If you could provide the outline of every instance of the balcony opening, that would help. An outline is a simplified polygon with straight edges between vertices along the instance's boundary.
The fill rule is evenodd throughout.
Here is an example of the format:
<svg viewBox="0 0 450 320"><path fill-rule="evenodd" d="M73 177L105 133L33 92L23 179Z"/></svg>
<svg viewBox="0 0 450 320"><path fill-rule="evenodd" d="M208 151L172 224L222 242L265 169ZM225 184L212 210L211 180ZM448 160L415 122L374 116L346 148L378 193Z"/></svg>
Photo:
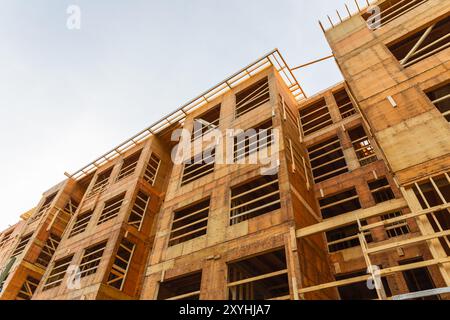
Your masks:
<svg viewBox="0 0 450 320"><path fill-rule="evenodd" d="M202 271L180 277L174 279L165 281L160 283L157 300L199 300L200 296L201 281L202 275Z"/></svg>
<svg viewBox="0 0 450 320"><path fill-rule="evenodd" d="M367 281L360 281L362 282L353 283L337 287L341 300L373 300L378 299L377 293L375 289L369 289L367 285ZM338 275L335 276L336 281L344 280L353 278L361 276L367 274L366 269L361 271L351 273ZM381 277L382 283L387 296L390 297L392 294L388 283L386 277Z"/></svg>
<svg viewBox="0 0 450 320"><path fill-rule="evenodd" d="M428 269L429 268L423 267L424 268L419 268L408 270L402 272L403 277L407 285L408 289L410 293L417 292L427 290L435 289L436 287ZM406 265L423 261L421 257L407 260L399 261L399 265ZM440 300L439 294L434 296L432 296L414 299L415 300Z"/></svg>
<svg viewBox="0 0 450 320"><path fill-rule="evenodd" d="M264 149L264 148L268 148L272 145L274 138L272 128L273 130L272 119L270 119L258 125L250 131L250 134L244 132L234 137L234 163L241 161L249 155ZM270 152L267 153L269 156Z"/></svg>
<svg viewBox="0 0 450 320"><path fill-rule="evenodd" d="M20 290L16 298L16 300L30 300L39 284L39 280L34 278L30 276L28 276L25 281Z"/></svg>
<svg viewBox="0 0 450 320"><path fill-rule="evenodd" d="M301 109L300 112L300 119L304 136L306 136L315 132L332 124L333 122L330 115L328 107L324 98L313 104Z"/></svg>
<svg viewBox="0 0 450 320"><path fill-rule="evenodd" d="M16 248L13 252L11 256L12 257L16 257L23 253L33 234L32 232L22 237L19 242Z"/></svg>
<svg viewBox="0 0 450 320"><path fill-rule="evenodd" d="M283 249L234 262L228 264L228 280L229 300L260 300L279 299L286 300L290 299L288 275L285 253L284 249Z"/></svg>
<svg viewBox="0 0 450 320"><path fill-rule="evenodd" d="M107 284L119 290L122 290L124 285L133 255L135 247L135 244L123 238L121 242L118 250L115 257L114 262L107 280Z"/></svg>
<svg viewBox="0 0 450 320"><path fill-rule="evenodd" d="M210 132L219 127L221 104L219 104L214 107L208 111L198 117L194 118L194 127L192 131L192 135L191 139L192 141L198 138L200 138L206 135Z"/></svg>
<svg viewBox="0 0 450 320"><path fill-rule="evenodd" d="M156 182L156 178L158 174L161 162L160 158L154 153L152 153L144 173L143 179L151 185L153 186Z"/></svg>
<svg viewBox="0 0 450 320"><path fill-rule="evenodd" d="M140 230L144 219L145 213L147 212L148 206L150 202L150 196L149 196L145 193L139 190L135 200L135 201L131 210L131 212L128 220L128 224L133 226Z"/></svg>
<svg viewBox="0 0 450 320"><path fill-rule="evenodd" d="M386 178L382 178L368 183L369 188L376 204L391 200L395 198L395 196L391 188L387 179Z"/></svg>
<svg viewBox="0 0 450 320"><path fill-rule="evenodd" d="M82 278L96 273L105 249L107 241L100 243L90 247L84 250L84 253L81 262L79 266L80 276Z"/></svg>
<svg viewBox="0 0 450 320"><path fill-rule="evenodd" d="M311 167L315 183L318 183L342 174L348 172L348 168L338 135L308 148L308 152L311 164Z"/></svg>
<svg viewBox="0 0 450 320"><path fill-rule="evenodd" d="M107 201L106 201L98 222L97 225L99 225L113 219L118 216L119 213L126 193L122 193L122 194L115 197Z"/></svg>
<svg viewBox="0 0 450 320"><path fill-rule="evenodd" d="M344 119L353 115L357 113L354 106L346 90L344 89L343 89L335 93L333 93L334 98L339 109L342 119Z"/></svg>
<svg viewBox="0 0 450 320"><path fill-rule="evenodd" d="M79 214L76 219L75 223L68 237L69 238L70 238L76 235L83 233L86 229L92 216L93 212L94 211L90 210L89 211Z"/></svg>
<svg viewBox="0 0 450 320"><path fill-rule="evenodd" d="M73 254L71 255L55 261L54 264L53 268L52 268L45 284L42 290L45 291L59 286L62 282L69 266L72 261L74 255Z"/></svg>
<svg viewBox="0 0 450 320"><path fill-rule="evenodd" d="M281 208L278 175L272 175L270 176L260 176L248 182L235 186L231 188L230 226L273 211Z"/></svg>
<svg viewBox="0 0 450 320"><path fill-rule="evenodd" d="M351 139L353 147L358 159L361 166L367 165L377 160L377 157L369 139L363 127L359 126L355 128L348 131L350 139Z"/></svg>
<svg viewBox="0 0 450 320"><path fill-rule="evenodd" d="M442 114L447 121L450 122L450 83L446 84L428 92L427 95L428 97L435 106Z"/></svg>
<svg viewBox="0 0 450 320"><path fill-rule="evenodd" d="M396 237L410 233L410 230L408 224L406 220L401 220L403 221L394 222L387 225L385 225L385 229L389 238L393 238ZM401 212L393 212L391 213L385 214L381 216L382 220L387 220L403 216Z"/></svg>
<svg viewBox="0 0 450 320"><path fill-rule="evenodd" d="M142 152L142 150L138 151L124 159L118 176L116 181L119 181L133 174L135 170L140 157Z"/></svg>
<svg viewBox="0 0 450 320"><path fill-rule="evenodd" d="M414 184L412 189L423 209L428 209L436 207L436 210L427 214L427 217L435 232L440 232L450 230L450 217L448 213L448 209L442 209L437 206L444 205L450 203L450 173L445 173L434 177L431 177L423 181ZM443 237L440 237L439 240L447 254L450 255L450 236Z"/></svg>
<svg viewBox="0 0 450 320"><path fill-rule="evenodd" d="M215 146L214 148L207 150L201 154L196 156L192 158L186 163L185 163L182 177L181 186L183 186L194 181L211 173L214 171L215 161Z"/></svg>
<svg viewBox="0 0 450 320"><path fill-rule="evenodd" d="M105 190L109 183L109 179L112 173L113 169L112 167L98 174L96 181L93 186L87 197L87 199L91 198L96 195L103 192Z"/></svg>
<svg viewBox="0 0 450 320"><path fill-rule="evenodd" d="M236 94L236 102L235 119L253 110L269 101L270 101L270 96L268 78L266 77L245 89Z"/></svg>
<svg viewBox="0 0 450 320"><path fill-rule="evenodd" d="M429 57L449 47L450 41L450 16L449 16L433 24L421 28L409 36L388 46L388 48L404 67L408 67Z"/></svg>
<svg viewBox="0 0 450 320"><path fill-rule="evenodd" d="M353 188L346 191L330 196L323 198L319 200L320 208L323 218L326 219L340 215L349 212L361 209L361 206L358 195L355 188Z"/></svg>
<svg viewBox="0 0 450 320"><path fill-rule="evenodd" d="M210 197L180 210L175 211L170 234L169 246L173 246L207 234L207 227L210 205Z"/></svg>
<svg viewBox="0 0 450 320"><path fill-rule="evenodd" d="M62 239L58 236L54 234L50 233L49 236L36 261L36 264L45 268L48 266L61 240Z"/></svg>
<svg viewBox="0 0 450 320"><path fill-rule="evenodd" d="M358 224L355 223L350 225L339 228L326 232L328 247L330 253L335 252L354 247L360 246L359 236L358 235L359 231ZM369 230L364 232L365 238L367 243L373 242L372 236ZM361 224L363 226L367 225L367 221L363 220L362 219Z"/></svg>

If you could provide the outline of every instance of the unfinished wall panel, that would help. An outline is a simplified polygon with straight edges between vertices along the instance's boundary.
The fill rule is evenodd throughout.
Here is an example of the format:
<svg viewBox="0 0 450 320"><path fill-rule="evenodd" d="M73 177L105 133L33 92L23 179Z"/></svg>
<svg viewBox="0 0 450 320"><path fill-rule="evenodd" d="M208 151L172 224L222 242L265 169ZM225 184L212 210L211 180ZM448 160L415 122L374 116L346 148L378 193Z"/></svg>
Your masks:
<svg viewBox="0 0 450 320"><path fill-rule="evenodd" d="M206 234L207 230L208 217L210 206L210 199L208 198L185 208L174 212L169 242L169 246L171 246L199 237Z"/></svg>

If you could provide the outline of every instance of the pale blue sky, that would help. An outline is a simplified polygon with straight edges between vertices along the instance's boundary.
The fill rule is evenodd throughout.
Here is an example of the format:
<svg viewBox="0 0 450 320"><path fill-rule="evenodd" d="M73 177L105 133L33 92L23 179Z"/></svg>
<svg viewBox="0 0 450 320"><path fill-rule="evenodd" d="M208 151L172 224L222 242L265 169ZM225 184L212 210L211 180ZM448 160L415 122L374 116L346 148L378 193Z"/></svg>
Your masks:
<svg viewBox="0 0 450 320"><path fill-rule="evenodd" d="M161 117L274 48L278 47L291 67L331 53L317 21L335 12L338 7L344 13L344 0L153 0L69 0L0 0L0 143L2 148L0 193L1 197L0 230L17 221L21 213L36 205L44 191L64 179L64 171L73 172ZM295 73L309 95L342 80L333 61L327 61ZM81 8L81 30L66 29L67 7L74 4Z"/></svg>

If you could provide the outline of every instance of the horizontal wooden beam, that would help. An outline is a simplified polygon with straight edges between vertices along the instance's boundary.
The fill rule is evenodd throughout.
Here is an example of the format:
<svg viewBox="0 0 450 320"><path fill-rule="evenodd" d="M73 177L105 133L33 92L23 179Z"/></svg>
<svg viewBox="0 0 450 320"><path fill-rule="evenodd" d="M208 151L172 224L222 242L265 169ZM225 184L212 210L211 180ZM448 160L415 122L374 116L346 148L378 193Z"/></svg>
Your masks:
<svg viewBox="0 0 450 320"><path fill-rule="evenodd" d="M356 222L358 218L362 220L368 218L401 209L407 207L407 202L403 199L395 199L377 205L366 209L362 209L354 211L331 218L317 224L299 229L296 232L297 239L298 238L309 236L317 233L324 232L343 226Z"/></svg>
<svg viewBox="0 0 450 320"><path fill-rule="evenodd" d="M446 230L448 231L439 232L427 235L415 237L413 238L401 241L397 241L383 245L376 246L374 247L368 248L366 252L370 254L376 253L393 249L398 247L410 245L420 242L426 241L446 236L450 236L450 230Z"/></svg>

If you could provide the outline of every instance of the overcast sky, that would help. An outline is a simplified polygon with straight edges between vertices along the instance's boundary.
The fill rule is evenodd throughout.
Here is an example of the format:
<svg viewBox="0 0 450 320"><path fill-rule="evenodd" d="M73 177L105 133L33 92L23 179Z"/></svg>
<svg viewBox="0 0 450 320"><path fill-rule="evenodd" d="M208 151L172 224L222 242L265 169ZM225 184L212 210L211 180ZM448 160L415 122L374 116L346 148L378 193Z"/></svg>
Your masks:
<svg viewBox="0 0 450 320"><path fill-rule="evenodd" d="M328 55L330 51L318 23L318 19L325 20L327 14L332 15L338 7L344 13L344 0L153 0L69 0L0 0L0 141L1 147L0 230L17 221L20 214L37 205L43 192L64 179L64 171L73 172L132 135L274 48L279 48L291 67ZM342 80L334 61L327 61L295 73L309 96ZM78 5L81 10L81 30L69 30L66 26L68 5ZM353 1L346 1L354 8Z"/></svg>

